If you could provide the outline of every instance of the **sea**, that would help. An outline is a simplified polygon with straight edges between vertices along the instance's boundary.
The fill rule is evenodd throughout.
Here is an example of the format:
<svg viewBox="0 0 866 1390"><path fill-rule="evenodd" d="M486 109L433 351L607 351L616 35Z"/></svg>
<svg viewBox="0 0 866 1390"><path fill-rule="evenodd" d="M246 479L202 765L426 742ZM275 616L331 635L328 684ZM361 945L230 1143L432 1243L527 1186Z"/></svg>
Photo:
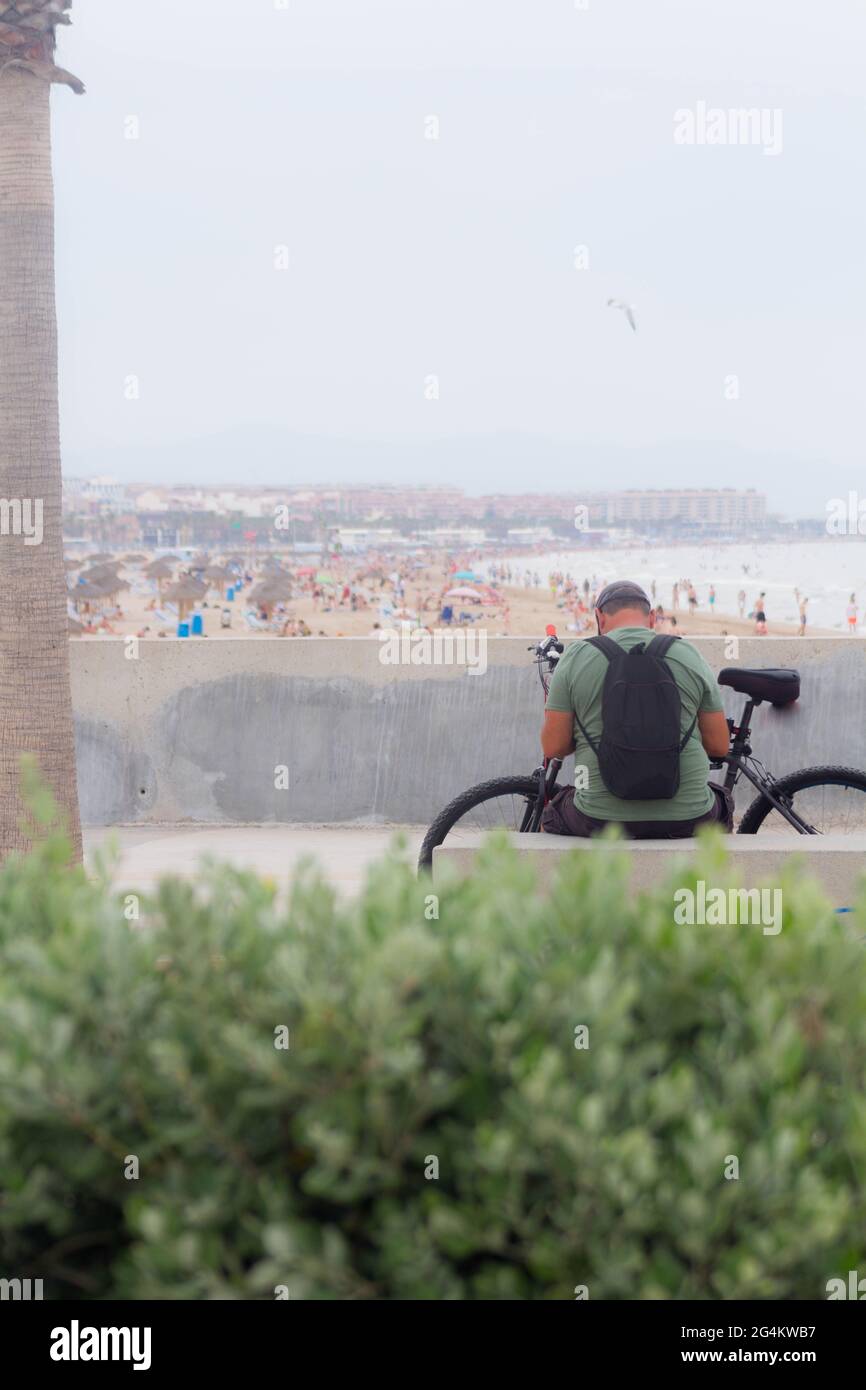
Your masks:
<svg viewBox="0 0 866 1390"><path fill-rule="evenodd" d="M506 555L497 559L478 562L475 568L489 580L492 566L510 564L516 586L524 584L528 570L533 588L536 573L543 588L555 570L571 576L580 585L588 578L594 590L613 579L626 578L639 582L650 595L655 582L655 602L669 612L672 607L672 588L675 581L691 580L696 589L700 610L707 611L710 585L716 588L715 614L737 616L739 590L746 590L745 615L752 613L759 594L765 593L764 606L769 622L799 623L796 591L809 599L807 632L812 627L841 632L848 630L846 614L851 594L855 594L860 630L866 626L866 538L840 537L793 543L787 540L740 543L609 545ZM679 600L681 611L688 605L684 592Z"/></svg>

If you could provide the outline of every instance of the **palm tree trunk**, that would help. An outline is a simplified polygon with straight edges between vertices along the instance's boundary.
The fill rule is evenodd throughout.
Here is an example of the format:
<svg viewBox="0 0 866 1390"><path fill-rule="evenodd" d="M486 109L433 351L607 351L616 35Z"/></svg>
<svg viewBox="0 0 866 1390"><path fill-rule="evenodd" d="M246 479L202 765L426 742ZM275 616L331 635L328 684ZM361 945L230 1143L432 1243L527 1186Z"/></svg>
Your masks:
<svg viewBox="0 0 866 1390"><path fill-rule="evenodd" d="M32 754L66 818L75 858L81 858L81 841L76 782L74 732L70 685L66 581L63 567L56 313L54 279L54 232L48 83L24 71L9 69L0 74L0 856L29 847L20 787L20 755ZM16 533L17 501L34 524L42 507L42 541L35 523L28 536Z"/></svg>

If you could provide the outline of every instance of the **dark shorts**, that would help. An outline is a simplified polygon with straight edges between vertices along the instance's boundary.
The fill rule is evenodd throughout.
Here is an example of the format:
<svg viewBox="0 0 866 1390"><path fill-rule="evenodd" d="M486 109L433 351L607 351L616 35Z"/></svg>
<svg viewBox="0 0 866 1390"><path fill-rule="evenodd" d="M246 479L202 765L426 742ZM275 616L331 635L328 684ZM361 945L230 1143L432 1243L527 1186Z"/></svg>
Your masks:
<svg viewBox="0 0 866 1390"><path fill-rule="evenodd" d="M585 838L600 834L611 824L618 824L628 839L672 839L692 837L698 827L708 824L718 824L727 834L733 830L733 798L724 788L710 782L710 788L714 794L714 804L706 814L696 819L684 821L609 822L589 817L575 807L574 800L574 788L566 785L557 791L543 812L541 826L546 833Z"/></svg>

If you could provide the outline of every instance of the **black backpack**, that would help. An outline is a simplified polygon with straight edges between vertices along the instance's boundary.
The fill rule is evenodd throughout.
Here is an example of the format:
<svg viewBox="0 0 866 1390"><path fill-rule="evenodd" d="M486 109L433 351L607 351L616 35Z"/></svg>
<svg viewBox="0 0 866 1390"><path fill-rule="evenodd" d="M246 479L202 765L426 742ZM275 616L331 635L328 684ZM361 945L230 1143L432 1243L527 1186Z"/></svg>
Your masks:
<svg viewBox="0 0 866 1390"><path fill-rule="evenodd" d="M680 780L680 755L694 729L697 718L681 738L681 699L679 689L664 656L678 636L656 635L647 643L638 643L628 651L606 635L586 640L604 654L608 664L602 695L602 737L596 745L577 718L578 727L597 757L603 783L610 793L624 800L671 799L677 792Z"/></svg>

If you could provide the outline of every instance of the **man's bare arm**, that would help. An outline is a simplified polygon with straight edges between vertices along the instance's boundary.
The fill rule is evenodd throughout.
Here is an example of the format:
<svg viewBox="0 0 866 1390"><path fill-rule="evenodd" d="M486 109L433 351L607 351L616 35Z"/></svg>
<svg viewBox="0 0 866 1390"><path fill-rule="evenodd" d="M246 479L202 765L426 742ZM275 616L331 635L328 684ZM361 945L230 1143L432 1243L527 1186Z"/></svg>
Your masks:
<svg viewBox="0 0 866 1390"><path fill-rule="evenodd" d="M730 737L725 714L721 712L700 712L698 716L698 726L703 746L709 757L714 759L722 757L728 753Z"/></svg>
<svg viewBox="0 0 866 1390"><path fill-rule="evenodd" d="M541 736L541 743L544 756L548 758L564 758L574 750L574 718L572 714L558 711L546 711Z"/></svg>

